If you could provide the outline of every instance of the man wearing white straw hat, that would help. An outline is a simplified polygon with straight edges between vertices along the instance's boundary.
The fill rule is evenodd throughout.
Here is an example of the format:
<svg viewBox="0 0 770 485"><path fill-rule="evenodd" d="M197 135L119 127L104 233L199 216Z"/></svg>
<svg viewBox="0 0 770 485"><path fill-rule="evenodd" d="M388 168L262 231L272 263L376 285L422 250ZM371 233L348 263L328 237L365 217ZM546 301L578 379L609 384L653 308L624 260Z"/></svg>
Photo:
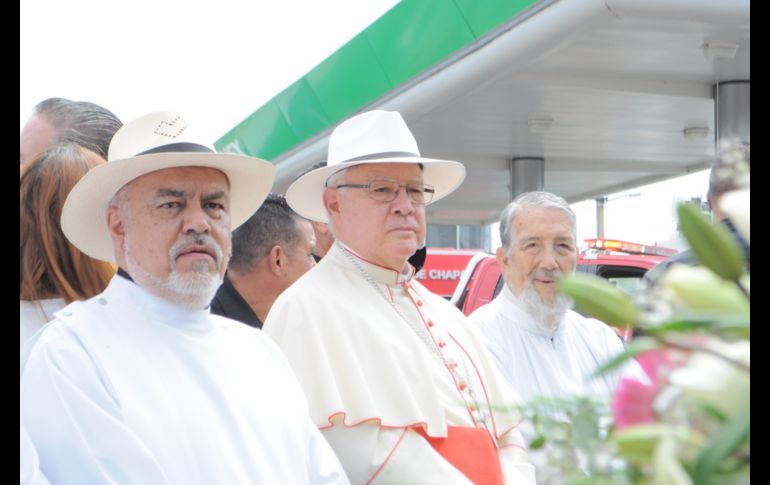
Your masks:
<svg viewBox="0 0 770 485"><path fill-rule="evenodd" d="M421 158L415 140L399 112L371 111L350 118L339 125L330 136L327 166L305 174L289 187L286 198L294 210L308 219L328 222L337 241L315 268L301 277L276 300L262 329L279 343L308 397L311 415L339 457L352 483L534 483L534 467L530 464L518 427L519 419L511 407L517 403L498 373L479 333L455 307L414 280L414 268L406 262L426 238L425 205L450 194L465 179L465 168L459 162Z"/></svg>
<svg viewBox="0 0 770 485"><path fill-rule="evenodd" d="M173 112L154 112L121 127L111 142L108 163L87 173L69 194L62 213L62 229L73 244L92 257L117 262L120 269L105 291L97 297L65 307L35 338L23 359L20 392L22 421L39 453L41 470L52 483L210 484L219 483L349 483L339 462L309 416L306 398L278 348L259 332L238 322L210 314L207 308L224 274L229 257L231 228L242 224L261 204L274 180L274 169L268 162L247 156L218 154L195 138L184 119Z"/></svg>

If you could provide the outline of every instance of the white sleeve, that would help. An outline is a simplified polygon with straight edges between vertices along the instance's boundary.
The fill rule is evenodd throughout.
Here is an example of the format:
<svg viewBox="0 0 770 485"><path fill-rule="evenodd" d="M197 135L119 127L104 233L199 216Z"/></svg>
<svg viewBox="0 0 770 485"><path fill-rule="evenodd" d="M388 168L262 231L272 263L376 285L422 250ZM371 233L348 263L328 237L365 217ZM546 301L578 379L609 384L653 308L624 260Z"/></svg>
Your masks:
<svg viewBox="0 0 770 485"><path fill-rule="evenodd" d="M649 383L649 379L639 363L635 359L631 358L626 361L620 368L612 372L613 384L612 390L615 390L621 378L628 378L636 380L643 383ZM601 322L603 326L603 334L606 347L608 350L608 357L606 361L620 354L625 350L625 346L614 331Z"/></svg>
<svg viewBox="0 0 770 485"><path fill-rule="evenodd" d="M364 424L350 427L340 424L323 430L323 434L337 454L352 484L377 483L399 483L472 484L465 476L448 462L420 435L408 428L385 429L373 424Z"/></svg>
<svg viewBox="0 0 770 485"><path fill-rule="evenodd" d="M58 334L55 339L39 342L32 351L21 374L20 401L22 421L38 453L41 470L52 483L131 483L164 484L169 482L148 449L124 422L119 404L109 388L109 384L94 362L76 339L68 339Z"/></svg>
<svg viewBox="0 0 770 485"><path fill-rule="evenodd" d="M37 452L24 426L20 424L20 485L50 485L50 483L40 469Z"/></svg>
<svg viewBox="0 0 770 485"><path fill-rule="evenodd" d="M344 485L351 484L344 472L342 465L327 441L309 417L308 420L309 437L308 442L309 451L308 468L307 466L309 481L310 485L342 484Z"/></svg>
<svg viewBox="0 0 770 485"><path fill-rule="evenodd" d="M527 452L523 437L518 428L511 430L502 436L500 440L500 447L498 450L503 474L506 484L536 484L535 468Z"/></svg>
<svg viewBox="0 0 770 485"><path fill-rule="evenodd" d="M497 334L495 317L486 317L486 308L483 312L481 308L475 311L468 317L475 325L482 337L483 343L491 356L494 363L502 376L506 385L512 385L513 381L511 374L514 366L508 365L507 350L503 347L505 339L501 336Z"/></svg>

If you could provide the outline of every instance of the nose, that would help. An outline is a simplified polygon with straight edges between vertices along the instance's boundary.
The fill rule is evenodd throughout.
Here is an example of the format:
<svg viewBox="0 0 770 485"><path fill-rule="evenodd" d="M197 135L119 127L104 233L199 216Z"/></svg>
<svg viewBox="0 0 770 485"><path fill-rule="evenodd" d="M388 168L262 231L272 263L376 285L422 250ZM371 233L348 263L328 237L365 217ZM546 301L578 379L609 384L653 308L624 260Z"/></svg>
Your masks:
<svg viewBox="0 0 770 485"><path fill-rule="evenodd" d="M207 234L210 232L211 226L208 215L204 209L198 204L188 204L184 215L182 233L187 234L191 233L198 234Z"/></svg>
<svg viewBox="0 0 770 485"><path fill-rule="evenodd" d="M556 253L554 248L546 246L543 251L539 266L541 268L549 271L553 271L558 269L558 265L556 257Z"/></svg>
<svg viewBox="0 0 770 485"><path fill-rule="evenodd" d="M392 204L392 208L395 213L403 215L407 215L412 214L415 210L415 206L409 198L407 194L407 188L402 186L397 189L398 191L396 197L391 204Z"/></svg>

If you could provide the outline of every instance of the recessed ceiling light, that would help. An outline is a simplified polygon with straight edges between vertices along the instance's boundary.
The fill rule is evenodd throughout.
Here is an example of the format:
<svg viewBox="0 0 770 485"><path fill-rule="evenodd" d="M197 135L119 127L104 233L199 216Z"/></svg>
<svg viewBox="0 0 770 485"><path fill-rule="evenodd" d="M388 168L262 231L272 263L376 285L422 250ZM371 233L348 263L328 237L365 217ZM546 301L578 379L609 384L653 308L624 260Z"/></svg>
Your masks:
<svg viewBox="0 0 770 485"><path fill-rule="evenodd" d="M549 131L552 127L555 121L551 118L538 118L534 119L531 119L526 122L531 133L543 133Z"/></svg>
<svg viewBox="0 0 770 485"><path fill-rule="evenodd" d="M683 130L684 137L687 139L700 139L708 137L710 130L708 127L690 127Z"/></svg>
<svg viewBox="0 0 770 485"><path fill-rule="evenodd" d="M708 60L717 59L731 59L735 58L739 46L738 44L722 42L711 42L703 45L704 55Z"/></svg>

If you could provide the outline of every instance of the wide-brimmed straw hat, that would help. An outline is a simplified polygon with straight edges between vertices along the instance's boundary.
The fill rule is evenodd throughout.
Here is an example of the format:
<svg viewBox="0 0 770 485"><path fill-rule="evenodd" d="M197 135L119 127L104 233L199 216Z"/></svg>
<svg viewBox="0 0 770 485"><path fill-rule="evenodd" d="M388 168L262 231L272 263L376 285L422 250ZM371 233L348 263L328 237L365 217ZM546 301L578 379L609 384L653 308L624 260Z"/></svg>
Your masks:
<svg viewBox="0 0 770 485"><path fill-rule="evenodd" d="M77 183L68 196L63 208L61 223L64 234L79 249L90 256L102 260L114 262L114 250L107 224L107 210L109 202L122 187L140 176L159 170L178 167L206 167L219 170L225 174L229 182L232 230L246 221L261 205L272 185L275 177L275 169L271 163L257 158L243 155L216 153L208 143L202 142L179 114L165 111L158 111L143 116L125 125L116 132L109 146L108 163L93 168Z"/></svg>
<svg viewBox="0 0 770 485"><path fill-rule="evenodd" d="M373 110L353 117L339 124L330 136L329 142L327 166L309 172L296 180L286 191L286 198L292 209L304 217L315 221L326 222L327 217L322 198L326 182L330 176L339 171L356 165L378 163L419 163L423 165L423 183L433 186L435 190L432 202L439 200L454 191L464 180L466 171L461 162L426 158L421 156L414 138L400 113L380 110Z"/></svg>

